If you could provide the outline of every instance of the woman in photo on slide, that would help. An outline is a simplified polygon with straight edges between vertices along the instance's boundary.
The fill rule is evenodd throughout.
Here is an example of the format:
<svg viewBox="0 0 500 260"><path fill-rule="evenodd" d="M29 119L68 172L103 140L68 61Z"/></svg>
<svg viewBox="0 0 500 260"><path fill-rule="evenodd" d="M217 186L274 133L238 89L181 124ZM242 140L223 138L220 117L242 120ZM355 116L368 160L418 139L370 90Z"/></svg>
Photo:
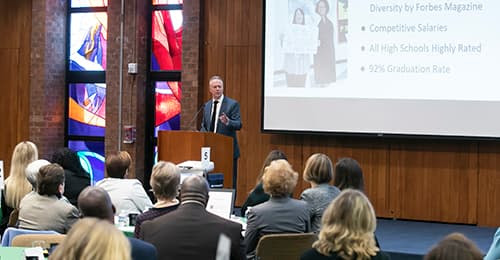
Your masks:
<svg viewBox="0 0 500 260"><path fill-rule="evenodd" d="M334 33L333 23L329 20L328 15L330 8L329 4L327 0L319 0L316 5L316 12L321 18L318 27L318 36L319 44L317 50L317 52L314 57L314 75L315 83L319 86L324 87L336 81L336 75L334 39L333 37Z"/></svg>
<svg viewBox="0 0 500 260"><path fill-rule="evenodd" d="M294 51L285 53L284 66L286 73L286 81L288 87L305 87L307 73L311 65L311 58L309 54L305 53L298 53ZM292 24L293 25L305 26L305 16L304 11L300 8L295 9ZM297 33L292 30L289 34ZM287 44L296 44L298 43L290 42ZM294 38L290 36L291 40Z"/></svg>

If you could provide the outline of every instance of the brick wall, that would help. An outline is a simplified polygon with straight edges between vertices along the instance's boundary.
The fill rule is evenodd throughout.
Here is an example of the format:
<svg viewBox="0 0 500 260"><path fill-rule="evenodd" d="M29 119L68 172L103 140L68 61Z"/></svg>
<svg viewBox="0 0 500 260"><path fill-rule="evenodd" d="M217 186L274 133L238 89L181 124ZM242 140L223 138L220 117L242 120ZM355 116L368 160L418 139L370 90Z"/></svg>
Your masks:
<svg viewBox="0 0 500 260"><path fill-rule="evenodd" d="M121 1L108 1L108 42L106 84L107 84L106 127L105 145L107 153L123 150L129 152L133 160L132 166L129 176L144 180L145 128L145 121L146 107L145 103L147 66L147 42L148 20L148 7L150 0L135 0L131 1L125 1L124 12L123 47L123 67L120 68L120 26ZM123 131L123 125L132 125L137 127L136 142L132 144L125 144L119 140L119 131ZM128 63L138 63L139 72L135 75L127 74ZM122 101L121 110L119 106L120 84L120 69L123 73L123 82L121 91ZM120 126L119 117L120 109L122 122Z"/></svg>
<svg viewBox="0 0 500 260"><path fill-rule="evenodd" d="M121 1L109 1L108 12L107 64L106 81L106 127L105 146L106 154L120 150L128 151L132 155L133 163L130 174L144 181L144 173L151 171L144 168L146 135L145 131L147 63L148 53L146 53L148 42L147 35L149 23L148 18L150 0L126 0L124 13L123 62L122 104L121 109L122 124L118 122L120 85L119 81L120 62L120 23ZM64 146L65 86L66 0L38 0L33 2L31 65L30 79L31 83L30 106L30 138L39 146L41 158L49 158L54 150ZM196 129L196 123L188 125L201 104L199 85L201 76L200 63L200 28L201 0L184 1L183 62L182 85L183 97L182 102L181 129ZM136 142L132 144L124 144L119 141L118 133L122 130L124 125L134 125L137 129ZM127 71L127 63L138 63L139 74L129 75Z"/></svg>
<svg viewBox="0 0 500 260"><path fill-rule="evenodd" d="M31 49L30 82L30 115L29 130L30 140L37 144L41 158L50 158L51 154L57 149L64 146L64 137L65 72L66 13L66 0L38 0L32 2L32 18Z"/></svg>
<svg viewBox="0 0 500 260"><path fill-rule="evenodd" d="M198 121L194 120L194 123L190 124L202 103L200 89L203 89L201 80L202 78L200 61L201 53L200 34L201 7L201 0L194 0L190 1L184 1L184 9L183 54L182 61L183 65L182 78L182 88L183 94L181 104L182 108L181 117L181 129L186 130L194 130L198 128L197 123L201 121L201 112L197 117Z"/></svg>

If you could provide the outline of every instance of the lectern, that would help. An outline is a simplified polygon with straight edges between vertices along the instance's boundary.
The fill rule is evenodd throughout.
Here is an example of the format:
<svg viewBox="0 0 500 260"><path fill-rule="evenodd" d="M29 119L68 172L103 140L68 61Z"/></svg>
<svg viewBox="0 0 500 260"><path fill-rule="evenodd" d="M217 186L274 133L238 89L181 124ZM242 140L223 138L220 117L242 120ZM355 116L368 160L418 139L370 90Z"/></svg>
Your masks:
<svg viewBox="0 0 500 260"><path fill-rule="evenodd" d="M158 159L160 160L172 162L176 164L189 160L200 160L201 156L201 147L211 147L210 159L215 165L214 172L220 173L224 173L224 188L232 188L233 168L233 141L231 137L226 136L210 132L182 131L159 131L158 136Z"/></svg>

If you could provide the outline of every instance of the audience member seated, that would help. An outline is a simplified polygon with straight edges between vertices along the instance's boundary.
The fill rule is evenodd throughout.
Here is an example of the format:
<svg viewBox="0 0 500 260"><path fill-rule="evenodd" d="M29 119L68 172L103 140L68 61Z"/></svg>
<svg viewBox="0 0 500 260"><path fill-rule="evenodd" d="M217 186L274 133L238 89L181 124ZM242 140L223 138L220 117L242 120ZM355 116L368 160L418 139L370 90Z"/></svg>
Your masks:
<svg viewBox="0 0 500 260"><path fill-rule="evenodd" d="M496 232L494 236L493 241L486 256L485 256L484 260L495 260L500 259L500 227Z"/></svg>
<svg viewBox="0 0 500 260"><path fill-rule="evenodd" d="M78 200L78 204L81 214L84 218L92 217L108 221L108 222L113 223L115 210L108 193L104 189L97 187L86 187L80 194ZM132 259L136 260L140 260L144 259L153 260L157 258L156 248L149 243L133 238L128 238L130 243L131 249Z"/></svg>
<svg viewBox="0 0 500 260"><path fill-rule="evenodd" d="M69 201L69 202L75 206L77 205L77 200L78 196L82 190L86 187L90 185L90 175L85 171L81 165L80 160L77 153L68 148L63 148L56 151L52 156L52 163L56 163L64 168L65 176L65 188L64 195Z"/></svg>
<svg viewBox="0 0 500 260"><path fill-rule="evenodd" d="M111 154L105 159L106 171L108 177L98 182L96 186L101 187L109 193L113 204L116 208L116 214L120 214L141 213L147 209L152 207L152 203L145 191L141 182L136 179L127 179L129 169L131 162L131 157L127 152L123 151Z"/></svg>
<svg viewBox="0 0 500 260"><path fill-rule="evenodd" d="M23 199L29 196L31 196L37 194L37 178L39 170L42 167L50 164L50 162L46 160L42 159L31 162L31 163L27 165L25 172L27 180L29 181L32 186L32 191L25 195Z"/></svg>
<svg viewBox="0 0 500 260"><path fill-rule="evenodd" d="M216 259L217 248L221 233L230 239L230 259L244 259L243 250L242 238L241 234L242 228L241 224L227 220L206 211L205 207L208 200L208 195L209 187L207 182L202 176L190 176L183 181L180 194L181 204L178 209L170 213L156 218L150 221L145 221L142 225L139 237L155 245L158 250L158 259L181 259L185 260L194 259Z"/></svg>
<svg viewBox="0 0 500 260"><path fill-rule="evenodd" d="M367 197L360 191L350 189L346 189L331 203L325 211L322 220L322 224L318 240L314 242L311 249L307 251L302 255L301 260L342 259L390 259L387 255L381 252L376 245L374 234L376 227L376 219L374 210Z"/></svg>
<svg viewBox="0 0 500 260"><path fill-rule="evenodd" d="M39 170L42 167L50 164L50 162L46 160L42 159L39 159L28 164L25 170L26 177L29 182L32 186L32 190L33 191L28 194L35 193L36 193L37 187L37 178Z"/></svg>
<svg viewBox="0 0 500 260"><path fill-rule="evenodd" d="M483 259L483 254L475 244L470 240L466 238L463 234L457 233L452 233L439 242L428 252L424 258L424 260L479 260Z"/></svg>
<svg viewBox="0 0 500 260"><path fill-rule="evenodd" d="M270 200L249 209L245 239L247 258L253 258L255 255L255 251L258 241L263 235L281 233L305 233L310 231L310 212L307 203L300 200L292 199L290 196L293 192L297 183L298 175L286 160L281 159L271 162L269 166L265 168L263 176L263 187L265 192L270 195Z"/></svg>
<svg viewBox="0 0 500 260"><path fill-rule="evenodd" d="M333 185L342 191L342 190L347 189L354 189L359 190L364 192L364 181L362 169L357 161L351 158L340 158L337 162L335 166L334 173L334 181Z"/></svg>
<svg viewBox="0 0 500 260"><path fill-rule="evenodd" d="M100 259L119 260L131 260L130 246L124 234L107 221L101 220L94 218L84 218L76 223L62 243L57 247L49 259L66 260L73 260L77 259L82 260Z"/></svg>
<svg viewBox="0 0 500 260"><path fill-rule="evenodd" d="M174 210L179 206L179 202L176 198L178 194L180 179L180 170L174 163L161 161L153 167L150 184L157 201L151 209L137 216L135 226L135 237L139 237L140 229L142 223L147 220L151 220L155 218L166 214Z"/></svg>
<svg viewBox="0 0 500 260"><path fill-rule="evenodd" d="M282 151L278 150L272 150L267 156L264 161L263 165L257 178L257 182L255 187L250 193L248 197L244 203L241 209L241 216L245 216L247 212L248 207L252 207L256 205L260 204L269 200L270 196L264 192L262 182L262 177L265 169L271 162L275 160L282 159L287 160L286 155Z"/></svg>
<svg viewBox="0 0 500 260"><path fill-rule="evenodd" d="M303 174L303 179L311 184L312 187L303 191L300 197L302 200L306 201L310 208L311 212L311 230L314 232L318 232L320 228L322 215L324 211L335 197L337 197L340 192L338 188L329 184L333 176L333 166L331 160L326 154L317 153L310 156L307 160Z"/></svg>
<svg viewBox="0 0 500 260"><path fill-rule="evenodd" d="M25 174L25 170L28 164L38 159L38 151L36 146L33 142L25 141L17 144L13 152L10 166L9 177L5 180L5 184L1 200L2 219L0 225L0 230L2 235L7 227L10 215L14 209L19 209L20 202L24 196L32 191L32 187L28 181Z"/></svg>
<svg viewBox="0 0 500 260"><path fill-rule="evenodd" d="M26 197L20 202L19 217L19 227L24 229L41 230L52 230L61 233L67 233L71 226L78 220L79 214L78 210L72 205L66 201L60 199L64 191L64 169L60 166L56 164L50 164L40 168L37 178L37 193Z"/></svg>

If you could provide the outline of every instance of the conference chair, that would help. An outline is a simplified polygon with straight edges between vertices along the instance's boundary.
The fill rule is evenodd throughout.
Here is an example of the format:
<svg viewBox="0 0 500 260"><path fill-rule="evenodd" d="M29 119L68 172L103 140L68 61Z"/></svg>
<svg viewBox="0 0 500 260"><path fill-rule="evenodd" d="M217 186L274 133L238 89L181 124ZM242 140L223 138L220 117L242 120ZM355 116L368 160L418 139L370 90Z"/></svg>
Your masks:
<svg viewBox="0 0 500 260"><path fill-rule="evenodd" d="M59 244L65 239L66 235L60 234L25 234L14 237L11 246L16 247L30 247L34 246L34 241L38 246L42 246L45 249L49 249L52 245L57 244L55 245Z"/></svg>
<svg viewBox="0 0 500 260"><path fill-rule="evenodd" d="M5 230L3 237L2 236L1 246L11 246L13 239L19 235L30 234L60 234L54 231L41 231L33 230L21 229L9 227Z"/></svg>
<svg viewBox="0 0 500 260"><path fill-rule="evenodd" d="M312 243L318 238L314 233L303 233L297 234L271 234L262 236L257 245L256 249L256 253L257 259L262 260L299 259L302 254L306 251L312 247Z"/></svg>

